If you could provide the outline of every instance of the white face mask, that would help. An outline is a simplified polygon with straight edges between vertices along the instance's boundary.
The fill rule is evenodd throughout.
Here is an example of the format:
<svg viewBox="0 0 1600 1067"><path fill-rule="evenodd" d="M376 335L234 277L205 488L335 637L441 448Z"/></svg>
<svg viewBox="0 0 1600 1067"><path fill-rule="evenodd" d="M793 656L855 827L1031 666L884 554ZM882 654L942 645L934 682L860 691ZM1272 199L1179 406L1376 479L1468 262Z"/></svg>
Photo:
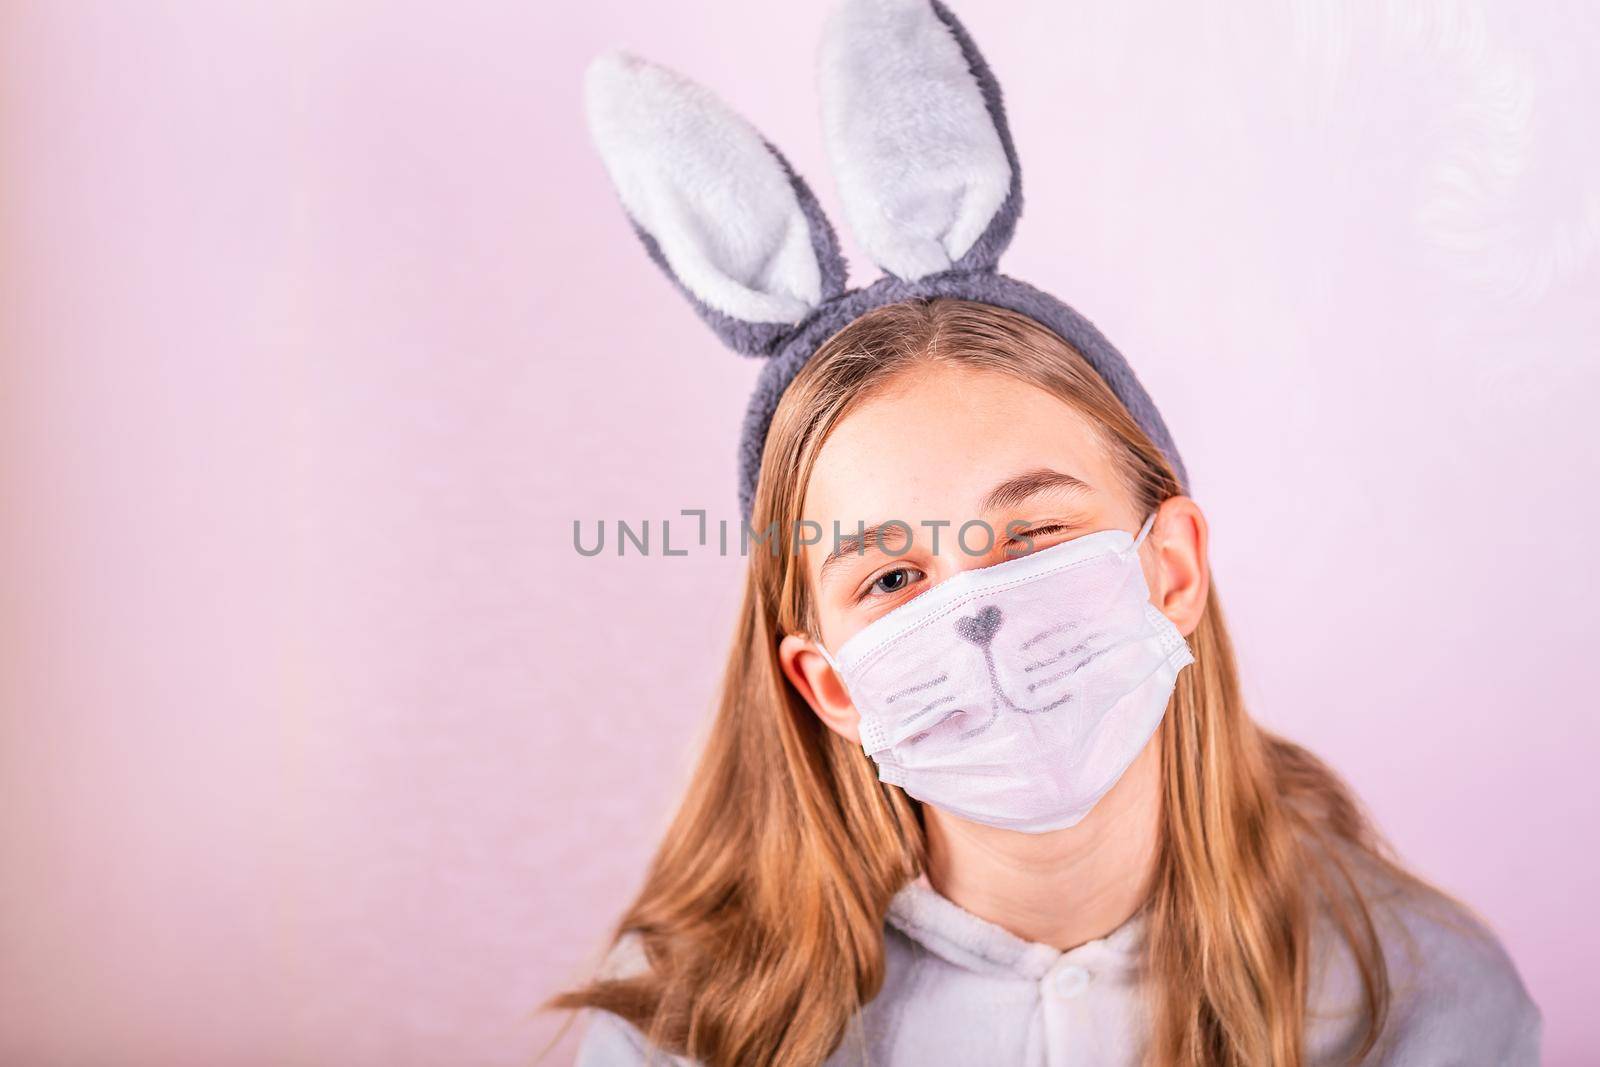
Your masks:
<svg viewBox="0 0 1600 1067"><path fill-rule="evenodd" d="M900 786L911 796L957 816L997 827L1037 833L1075 825L1111 789L1153 735L1167 707L1179 670L1195 660L1179 630L1152 603L1137 551L1156 518L1153 512L1135 539L1121 529L1096 532L1017 558L955 575L876 620L846 641L835 657L820 649L841 678L859 714L863 748L878 766L880 780Z"/></svg>

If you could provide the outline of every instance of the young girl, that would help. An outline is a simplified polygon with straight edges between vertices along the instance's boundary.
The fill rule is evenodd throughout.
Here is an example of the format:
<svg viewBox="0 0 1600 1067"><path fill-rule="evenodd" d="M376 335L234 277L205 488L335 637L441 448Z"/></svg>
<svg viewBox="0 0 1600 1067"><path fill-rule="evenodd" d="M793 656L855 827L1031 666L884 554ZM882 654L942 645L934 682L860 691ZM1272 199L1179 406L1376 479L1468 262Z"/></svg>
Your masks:
<svg viewBox="0 0 1600 1067"><path fill-rule="evenodd" d="M771 358L745 427L744 508L756 541L716 719L689 791L595 979L550 1001L554 1007L597 1009L578 1056L582 1067L673 1062L717 1066L782 1064L1535 1065L1541 1021L1505 951L1480 919L1397 864L1345 785L1307 750L1258 726L1247 713L1208 558L1209 529L1160 417L1115 349L1070 308L993 270L1017 217L1018 171L991 74L947 9L926 0L853 0L835 20L824 55L825 114L877 116L828 127L843 195L885 277L865 290L845 291L831 227L778 153L697 90L629 58L590 84L591 124L644 244L730 345ZM960 201L932 210L946 182L918 167L880 181L850 164L874 135L917 153L916 116L932 108L940 160L962 142ZM717 136L670 144L670 165L642 166L665 135L649 107ZM786 236L747 263L719 234L807 234L810 271ZM879 67L900 72L862 111L854 80ZM701 225L677 225L643 189L653 186ZM899 110L883 95L902 83L916 104ZM961 117L983 116L993 141L961 128ZM740 189L706 192L731 172Z"/></svg>
<svg viewBox="0 0 1600 1067"><path fill-rule="evenodd" d="M881 306L830 338L788 389L774 417L755 498L754 528L904 521L915 533L872 538L828 560L833 543L755 552L717 719L690 793L620 929L608 976L557 999L559 1006L603 1008L580 1051L580 1065L647 1063L652 1046L709 1064L1135 1064L1323 1064L1536 1064L1539 1018L1504 950L1479 922L1393 863L1347 788L1311 754L1248 718L1207 557L1208 527L1198 504L1179 493L1174 472L1093 370L1056 336L1020 314L968 301L939 299ZM1136 531L1155 513L1137 555L1149 600L1184 637L1194 660L1179 673L1158 727L1113 784L1075 825L1033 834L943 810L884 783L860 744L861 719L824 650L835 658L852 637L963 574L1016 565L1102 531ZM974 531L960 545L958 527L976 519L997 533L992 548Z"/></svg>

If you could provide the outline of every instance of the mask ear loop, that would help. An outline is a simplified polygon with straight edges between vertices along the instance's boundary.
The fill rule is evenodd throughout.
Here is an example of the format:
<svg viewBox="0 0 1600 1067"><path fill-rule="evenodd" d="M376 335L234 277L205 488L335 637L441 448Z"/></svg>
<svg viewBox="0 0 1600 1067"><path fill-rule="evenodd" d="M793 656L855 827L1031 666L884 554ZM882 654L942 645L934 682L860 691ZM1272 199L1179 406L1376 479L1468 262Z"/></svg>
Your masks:
<svg viewBox="0 0 1600 1067"><path fill-rule="evenodd" d="M1137 550L1139 546L1143 543L1152 527L1158 511L1152 511L1149 516L1144 522L1136 537L1129 547L1128 551L1132 552Z"/></svg>
<svg viewBox="0 0 1600 1067"><path fill-rule="evenodd" d="M819 638L812 638L812 644L833 670L841 686L845 686L845 675L837 662Z"/></svg>
<svg viewBox="0 0 1600 1067"><path fill-rule="evenodd" d="M835 672L842 680L843 674L837 663L828 651L819 638L813 638L812 643L816 649Z"/></svg>

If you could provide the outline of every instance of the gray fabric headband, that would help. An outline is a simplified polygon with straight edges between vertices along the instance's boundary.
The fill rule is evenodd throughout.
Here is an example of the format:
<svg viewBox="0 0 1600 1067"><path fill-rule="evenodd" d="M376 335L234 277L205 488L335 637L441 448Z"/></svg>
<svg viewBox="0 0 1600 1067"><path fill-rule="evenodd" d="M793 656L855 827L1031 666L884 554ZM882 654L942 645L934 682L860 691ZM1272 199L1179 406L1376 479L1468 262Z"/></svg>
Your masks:
<svg viewBox="0 0 1600 1067"><path fill-rule="evenodd" d="M874 307L914 298L957 297L1017 311L1041 323L1082 353L1169 461L1187 493L1187 472L1161 416L1125 359L1085 317L1047 293L997 272L997 261L1013 236L1022 204L1020 170L996 79L965 29L940 0L846 0L830 15L818 55L825 142L847 218L866 253L886 273L870 285L850 290L835 231L810 190L775 146L707 90L669 70L619 50L598 56L586 71L585 102L589 129L632 226L646 250L729 348L766 361L744 418L738 456L741 515L750 517L766 434L783 392L823 341Z"/></svg>

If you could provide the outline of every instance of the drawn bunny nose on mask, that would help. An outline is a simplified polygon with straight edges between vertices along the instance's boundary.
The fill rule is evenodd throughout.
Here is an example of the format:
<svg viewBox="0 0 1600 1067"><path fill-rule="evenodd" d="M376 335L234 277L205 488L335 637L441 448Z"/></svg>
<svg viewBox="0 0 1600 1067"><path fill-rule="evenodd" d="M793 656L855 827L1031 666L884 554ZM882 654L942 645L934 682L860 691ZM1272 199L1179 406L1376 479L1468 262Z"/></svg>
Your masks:
<svg viewBox="0 0 1600 1067"><path fill-rule="evenodd" d="M1118 780L1152 736L1163 717L1181 668L1195 661L1187 643L1171 621L1153 604L1137 551L1155 520L1153 512L1135 537L1120 528L1094 532L1019 558L957 574L871 623L844 643L835 657L822 647L859 712L861 745L878 767L879 778L916 798L965 819L1025 832L1044 832L1077 824Z"/></svg>
<svg viewBox="0 0 1600 1067"><path fill-rule="evenodd" d="M955 625L956 632L963 638L981 647L988 647L999 629L1004 617L1000 609L992 604L979 609L976 615L957 619Z"/></svg>

